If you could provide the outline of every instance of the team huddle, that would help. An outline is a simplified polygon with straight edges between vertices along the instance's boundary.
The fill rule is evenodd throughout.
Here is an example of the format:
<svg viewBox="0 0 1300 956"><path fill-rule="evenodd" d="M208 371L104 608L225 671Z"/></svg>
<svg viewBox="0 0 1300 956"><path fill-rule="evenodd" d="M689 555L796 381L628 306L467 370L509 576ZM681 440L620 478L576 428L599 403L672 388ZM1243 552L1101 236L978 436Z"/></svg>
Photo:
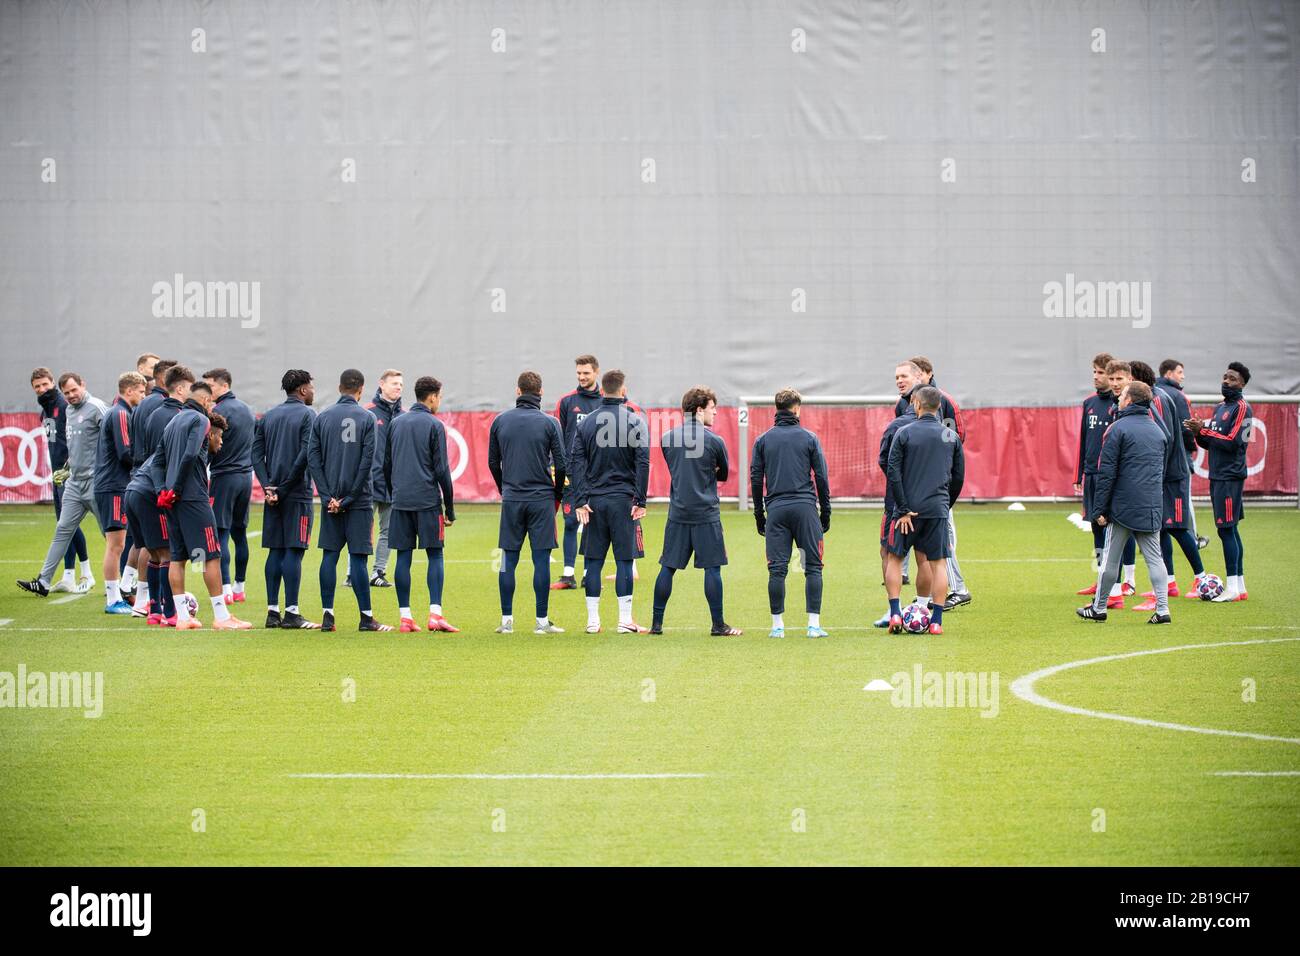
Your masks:
<svg viewBox="0 0 1300 956"><path fill-rule="evenodd" d="M92 396L76 372L32 371L54 470L56 530L39 576L18 585L37 595L94 588L81 522L91 512L104 535L105 613L141 617L150 625L198 629L198 601L185 589L187 562L200 568L216 629L251 629L230 608L245 601L254 475L264 494L261 542L265 553L266 628L335 630L338 558L348 553L346 585L356 596L360 631L458 631L443 614L444 544L456 513L446 431L438 416L443 385L430 375L415 380L413 405L402 408L403 372L386 369L370 402L363 404L364 374L349 368L339 376L337 401L316 414L314 381L308 371L290 368L280 380L285 400L258 416L233 393L231 372L217 367L197 376L185 366L147 352L119 381L111 406ZM577 589L576 560L581 549L588 634L601 633L600 601L605 561L613 550L618 633L662 633L675 573L691 564L702 570L713 636L739 635L723 614L722 568L727 562L718 491L731 473L725 443L712 429L718 398L703 385L688 389L681 402L683 421L657 440L670 476L670 497L649 628L633 620L632 601L643 540L652 440L646 416L628 400L625 375L584 354L575 360L577 387L544 412L541 375L527 370L517 378L515 407L496 416L489 431L488 466L500 494L500 633L513 633L515 574L526 540L533 564L535 634L563 633L549 617L550 591ZM1095 393L1083 405L1076 482L1093 530L1098 579L1078 616L1101 622L1135 590L1135 548L1142 547L1154 589L1137 609L1153 611L1150 623L1169 623L1168 598L1178 595L1172 545L1178 544L1195 574L1189 595L1219 601L1246 600L1239 531L1252 412L1241 395L1250 371L1234 361L1223 376L1223 401L1206 422L1193 419L1181 388L1182 363L1166 359L1157 378L1150 366L1102 355L1093 360ZM888 608L875 627L943 634L943 613L971 602L957 559L953 508L965 482L964 429L958 405L934 383L932 363L918 355L894 368L899 403L880 440L878 463L887 483L879 543ZM832 519L826 458L816 435L801 424L801 395L787 387L775 393L775 422L753 444L749 476L757 532L765 538L772 637L784 637L786 577L794 548L804 574L807 637L828 636L820 621L824 540ZM1190 455L1198 445L1207 449L1214 515L1227 566L1226 583L1204 571L1190 495ZM308 620L299 609L303 558L313 539L318 495L322 620ZM424 551L429 609L422 627L411 607L412 563L417 549ZM395 587L400 617L396 627L375 620L370 589ZM901 606L911 554L916 555L916 598ZM562 545L563 573L550 583L551 552ZM556 514L563 509L563 542L556 534Z"/></svg>
<svg viewBox="0 0 1300 956"><path fill-rule="evenodd" d="M1083 402L1075 488L1082 493L1085 517L1092 523L1098 580L1077 593L1093 596L1093 602L1076 611L1085 620L1106 621L1108 609L1124 608L1124 598L1135 593L1136 547L1141 547L1153 589L1134 610L1153 612L1148 624L1170 624L1169 599L1181 595L1175 577L1173 544L1177 543L1195 575L1186 597L1223 602L1247 600L1239 523L1243 519L1242 492L1247 473L1246 452L1251 436L1252 412L1242 393L1251 376L1248 368L1239 362L1230 363L1221 380L1222 401L1207 420L1194 419L1183 391L1184 364L1171 358L1161 362L1158 376L1146 362L1122 362L1103 352L1092 359L1095 393ZM1215 526L1223 547L1227 581L1207 573L1198 552L1209 540L1197 536L1190 489L1192 457L1198 445L1207 451L1208 473Z"/></svg>

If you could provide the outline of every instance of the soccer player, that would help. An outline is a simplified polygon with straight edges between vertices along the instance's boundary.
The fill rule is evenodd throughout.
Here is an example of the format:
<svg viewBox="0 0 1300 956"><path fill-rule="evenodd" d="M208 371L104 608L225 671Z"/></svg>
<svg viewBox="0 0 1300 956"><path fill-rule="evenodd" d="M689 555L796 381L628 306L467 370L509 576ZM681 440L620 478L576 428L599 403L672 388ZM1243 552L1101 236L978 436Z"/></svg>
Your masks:
<svg viewBox="0 0 1300 956"><path fill-rule="evenodd" d="M1103 352L1092 357L1092 370L1094 393L1085 398L1082 406L1074 484L1074 492L1082 496L1082 514L1087 515L1093 513L1092 502L1096 471L1100 454L1102 437L1113 416L1112 408L1116 400L1110 389L1107 367L1114 360L1111 354ZM1094 566L1099 567L1105 539L1105 527L1092 521L1091 527L1094 546ZM1077 591L1078 595L1091 595L1095 593L1096 581L1091 585Z"/></svg>
<svg viewBox="0 0 1300 956"><path fill-rule="evenodd" d="M947 611L971 603L972 597L966 586L956 554L957 541L954 520L950 514L949 519L946 567L950 591L946 597L943 608ZM948 393L939 388L941 399L939 418L941 423L954 430L963 445L967 436L960 408ZM920 369L920 385L928 385L938 388L934 378L933 364L927 357L917 355L910 360ZM908 555L904 555L903 566L905 580L908 564ZM896 417L899 413L899 407L896 403ZM920 572L918 568L918 585L920 585Z"/></svg>
<svg viewBox="0 0 1300 956"><path fill-rule="evenodd" d="M563 395L557 403L554 414L561 427L564 451L567 459L571 457L573 444L578 427L586 417L600 407L602 398L599 385L599 364L595 355L585 354L575 358L576 389ZM579 524L572 498L573 477L571 468L562 506L564 525L562 556L563 560L562 576L551 587L558 590L578 588L575 568L579 542Z"/></svg>
<svg viewBox="0 0 1300 956"><path fill-rule="evenodd" d="M106 545L103 563L106 597L105 613L131 616L133 607L123 599L121 588L122 559L126 550L127 520L124 495L131 476L133 456L130 440L130 421L133 409L143 400L147 383L145 377L137 372L126 372L118 378L118 395L104 415L100 428L94 475L95 501L100 526L105 535Z"/></svg>
<svg viewBox="0 0 1300 956"><path fill-rule="evenodd" d="M787 571L793 543L803 554L806 611L808 616L807 638L823 638L829 635L820 625L820 610L823 586L824 535L829 529L832 515L825 457L817 436L800 425L801 396L794 388L783 388L775 394L776 413L773 427L759 436L753 447L749 477L757 531L764 538L769 577L768 588L772 626L768 636L776 639L785 637L783 619Z"/></svg>
<svg viewBox="0 0 1300 956"><path fill-rule="evenodd" d="M1182 423L1191 417L1190 405L1184 393L1185 367L1182 361L1168 357L1160 363L1157 384L1173 397L1175 408L1175 416L1178 422ZM1189 462L1189 470L1196 453L1196 440L1190 429L1181 425L1180 430L1181 442ZM1205 549L1210 541L1197 533L1194 506L1190 506L1187 513L1188 519L1187 527L1194 538L1198 549ZM1196 597L1193 591L1187 597Z"/></svg>
<svg viewBox="0 0 1300 956"><path fill-rule="evenodd" d="M318 629L319 625L304 618L300 613L298 602L304 552L309 546L314 515L312 486L307 466L309 440L313 419L314 386L310 373L301 369L289 369L282 376L281 387L286 395L285 401L269 410L256 423L251 457L255 473L264 490L263 526L262 543L268 553L265 568L268 608L265 628ZM282 582L285 590L285 609L282 617L279 600Z"/></svg>
<svg viewBox="0 0 1300 956"><path fill-rule="evenodd" d="M888 480L888 468L889 454L894 437L901 428L916 421L916 410L910 400L915 389L922 386L920 378L923 371L913 362L909 360L897 365L895 369L895 382L902 396L909 400L906 409L888 424L881 437L878 455L878 466L886 479L883 511L879 536L882 567L882 581L888 578L889 557L888 538L894 504ZM918 570L918 593L929 593L928 566L923 564ZM892 612L888 606L883 617L873 623L873 627L882 628L888 627ZM905 555L900 585L908 584Z"/></svg>
<svg viewBox="0 0 1300 956"><path fill-rule="evenodd" d="M564 631L549 620L549 556L556 546L555 513L562 498L566 479L566 462L559 423L541 411L542 379L536 371L523 371L517 380L515 408L495 416L489 431L488 466L502 498L498 544L504 558L498 578L502 618L496 633L512 633L515 575L526 533L532 556L536 622L534 634L556 634Z"/></svg>
<svg viewBox="0 0 1300 956"><path fill-rule="evenodd" d="M374 570L369 582L371 587L388 588L393 586L386 577L386 569L390 553L389 538L391 507L391 492L383 473L384 455L383 447L388 427L396 416L403 412L401 398L404 385L403 372L389 367L381 374L376 393L366 408L375 416L377 428L374 466L372 474L372 493L379 524L379 530L374 552Z"/></svg>
<svg viewBox="0 0 1300 956"><path fill-rule="evenodd" d="M625 374L615 368L604 373L601 382L601 405L583 419L577 427L569 458L573 511L583 531L584 582L587 610L586 634L601 633L599 608L604 560L612 545L615 562L615 590L618 602L618 633L648 633L648 629L633 621L634 560L644 555L641 519L645 514L649 472L649 431L644 418L626 406Z"/></svg>
<svg viewBox="0 0 1300 956"><path fill-rule="evenodd" d="M349 580L355 593L360 614L359 632L386 632L394 629L373 619L366 565L371 548L374 521L371 481L377 429L375 416L360 404L365 378L358 369L345 369L340 375L338 402L321 412L311 425L308 452L309 469L322 502L321 527L317 546L323 551L319 577L323 609L322 631L335 631L334 602L339 554L346 547L349 554Z"/></svg>
<svg viewBox="0 0 1300 956"><path fill-rule="evenodd" d="M40 596L47 596L51 590L54 570L64 560L68 549L86 514L93 513L98 524L99 516L94 507L94 478L101 423L108 406L88 392L81 376L75 372L65 372L59 377L58 386L66 402L67 478L64 483L62 508L53 539L40 574L35 579L17 582L20 588ZM87 593L95 584L88 562L83 564L81 580L75 589L77 593Z"/></svg>
<svg viewBox="0 0 1300 956"><path fill-rule="evenodd" d="M1168 597L1179 597L1179 590L1176 583L1173 554L1173 541L1178 542L1194 573L1192 593L1197 593L1204 569L1195 540L1187 528L1188 516L1191 510L1189 462L1181 442L1183 419L1178 417L1176 403L1170 392L1157 385L1155 372L1146 362L1130 361L1134 380L1147 385L1152 391L1151 409L1154 417L1171 439L1167 445L1163 493L1162 527L1159 534L1162 556L1168 578ZM1153 591L1144 593L1146 600L1133 608L1137 611L1153 611L1157 608Z"/></svg>
<svg viewBox="0 0 1300 956"><path fill-rule="evenodd" d="M154 405L147 422L141 428L137 419L149 396L145 398L132 416L132 436L133 456L138 458L141 446L152 449L143 461L137 466L127 487L125 497L129 531L145 550L141 560L145 563L145 581L137 591L137 604L132 613L140 612L139 601L143 598L146 624L161 626L176 626L177 614L170 584L170 549L167 516L156 506L159 487L155 484L151 467L153 459L158 451L167 425L181 411L195 381L194 373L185 366L169 364L164 376L164 400Z"/></svg>
<svg viewBox="0 0 1300 956"><path fill-rule="evenodd" d="M727 624L723 612L723 589L721 566L728 564L719 507L718 483L727 480L729 465L725 442L710 429L716 416L717 395L707 387L697 386L687 390L682 399L683 423L662 435L660 446L671 477L670 503L658 578L655 583L651 634L662 634L664 613L671 594L674 572L686 567L693 554L695 567L704 569L704 588L712 619L711 636L740 636L742 631Z"/></svg>
<svg viewBox="0 0 1300 956"><path fill-rule="evenodd" d="M144 461L151 455L155 448L145 446L146 425L154 410L160 406L168 396L166 378L171 369L179 363L175 360L155 358L151 353L146 353L140 357L152 371L145 377L153 382L145 397L132 413L130 430L133 460L132 479L137 475ZM147 618L151 603L148 587L150 558L147 549L142 547L131 532L128 519L128 532L137 545L137 569L140 581L145 582L137 586L134 601L133 615ZM156 514L149 518L156 524ZM160 438L160 428L156 434Z"/></svg>
<svg viewBox="0 0 1300 956"><path fill-rule="evenodd" d="M67 401L55 384L53 372L44 366L32 370L30 382L41 409L40 413L52 474L58 475L60 480L51 483L56 521L61 518L63 495L62 479L68 456L66 433ZM83 588L80 592L75 573L77 558L82 562L83 574L90 575L86 538L83 531L78 527L64 555L64 572L62 578L52 586L52 590L82 593L90 588Z"/></svg>
<svg viewBox="0 0 1300 956"><path fill-rule="evenodd" d="M1122 562L1122 578L1115 583L1112 591L1107 600L1107 609L1123 609L1124 599L1136 593L1136 540L1130 536L1123 545ZM1116 402L1110 406L1110 416L1107 427L1117 419L1119 410L1118 397L1129 382L1133 381L1131 366L1127 361L1113 360L1107 364L1107 377L1112 395L1116 397Z"/></svg>
<svg viewBox="0 0 1300 956"><path fill-rule="evenodd" d="M1151 414L1152 391L1144 382L1132 381L1119 390L1116 419L1105 431L1095 485L1092 513L1087 516L1107 529L1098 586L1092 604L1076 609L1077 615L1084 620L1103 621L1107 619L1108 596L1119 577L1122 547L1129 539L1138 539L1153 585L1157 607L1148 624L1170 624L1167 580L1158 538L1162 512L1162 489L1168 445L1173 440Z"/></svg>
<svg viewBox="0 0 1300 956"><path fill-rule="evenodd" d="M1252 376L1245 365L1236 361L1229 363L1220 385L1223 399L1207 421L1190 418L1185 421L1199 445L1207 449L1210 487L1215 523L1224 551L1226 578L1224 593L1213 600L1220 602L1247 600L1243 561L1244 549L1238 527L1244 516L1242 492L1247 472L1246 455L1248 443L1252 440L1253 413L1242 392Z"/></svg>
<svg viewBox="0 0 1300 956"><path fill-rule="evenodd" d="M943 394L934 386L922 386L911 393L917 421L898 430L889 450L888 477L894 509L886 538L890 557L886 580L890 607L889 633L903 632L900 602L902 557L910 548L917 554L919 586L923 567L928 564L930 634L943 634L942 619L947 591L946 561L949 538L947 531L948 514L963 487L965 470L962 444L956 432L938 420Z"/></svg>
<svg viewBox="0 0 1300 956"><path fill-rule="evenodd" d="M213 453L209 463L210 492L221 552L220 566L223 596L227 604L244 603L246 576L250 555L247 537L253 477L252 448L257 421L249 406L237 398L232 390L233 380L231 373L225 368L214 368L202 374L214 397L213 411L226 420L219 449ZM232 541L234 562L233 579L231 574Z"/></svg>
<svg viewBox="0 0 1300 956"><path fill-rule="evenodd" d="M203 577L214 613L213 628L217 630L250 630L252 624L231 616L224 598L220 568L221 551L209 491L208 463L211 454L219 450L226 422L222 416L211 411L213 400L211 388L206 382L195 382L182 409L165 426L157 452L151 457L150 472L157 492L156 503L166 522L170 554L169 583L173 594L185 594L186 563L190 560L203 563ZM186 601L175 602L177 630L200 629L202 625L191 614Z"/></svg>
<svg viewBox="0 0 1300 956"><path fill-rule="evenodd" d="M138 571L141 561L141 549L132 538L128 529L126 533L123 550L119 562L119 589L123 601L131 605L135 597L138 580ZM149 391L153 378L153 370L160 357L153 353L146 352L137 357L135 370L145 381L145 392ZM132 450L130 469L134 471L134 454ZM125 519L125 504L123 500L122 508Z"/></svg>
<svg viewBox="0 0 1300 956"><path fill-rule="evenodd" d="M435 415L441 403L441 382L430 376L421 376L415 383L416 403L390 423L384 446L384 478L392 494L392 515L390 521L390 545L397 553L395 579L400 615L399 631L407 633L418 631L410 605L411 575L410 571L414 548L423 547L428 560L426 579L430 600L427 630L458 633L441 612L444 577L443 552L445 529L455 521L453 493L445 429Z"/></svg>

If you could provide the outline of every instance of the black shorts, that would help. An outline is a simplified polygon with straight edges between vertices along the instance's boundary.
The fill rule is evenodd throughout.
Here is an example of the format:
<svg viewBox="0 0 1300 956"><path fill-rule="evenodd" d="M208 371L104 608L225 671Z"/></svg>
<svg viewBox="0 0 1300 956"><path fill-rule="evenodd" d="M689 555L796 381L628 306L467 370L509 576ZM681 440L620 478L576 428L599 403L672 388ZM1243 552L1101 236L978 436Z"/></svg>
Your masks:
<svg viewBox="0 0 1300 956"><path fill-rule="evenodd" d="M1190 520L1191 503L1190 490L1190 477L1179 481L1163 482L1163 507L1162 516L1164 528L1170 530L1187 528Z"/></svg>
<svg viewBox="0 0 1300 956"><path fill-rule="evenodd" d="M797 546L803 554L803 566L805 570L822 568L824 561L824 539L817 507L810 502L778 505L768 510L766 519L765 540L767 562L769 566L789 564L792 545Z"/></svg>
<svg viewBox="0 0 1300 956"><path fill-rule="evenodd" d="M262 543L265 549L305 549L309 547L314 518L313 502L300 500L283 500L274 505L263 505L263 518Z"/></svg>
<svg viewBox="0 0 1300 956"><path fill-rule="evenodd" d="M926 560L934 560L948 557L948 517L918 517L912 518L912 532L904 534L898 527L898 519L894 519L890 524L886 547L893 555L902 556L910 549L925 555Z"/></svg>
<svg viewBox="0 0 1300 956"><path fill-rule="evenodd" d="M1216 527L1233 527L1243 519L1243 508L1242 493L1244 480L1233 480L1213 479L1209 481Z"/></svg>
<svg viewBox="0 0 1300 956"><path fill-rule="evenodd" d="M506 551L521 551L526 533L531 550L552 549L557 547L554 498L549 497L544 499L521 501L503 501L501 506L498 547Z"/></svg>
<svg viewBox="0 0 1300 956"><path fill-rule="evenodd" d="M320 549L330 551L342 551L346 549L349 554L366 555L373 553L372 535L374 522L374 509L370 504L349 509L340 514L332 514L322 507L318 545Z"/></svg>
<svg viewBox="0 0 1300 956"><path fill-rule="evenodd" d="M129 490L125 495L125 500L129 533L137 545L152 551L168 548L169 543L169 530L166 516L156 507L156 494Z"/></svg>
<svg viewBox="0 0 1300 956"><path fill-rule="evenodd" d="M583 536L583 559L599 562L604 560L612 545L615 561L624 561L644 557L642 529L639 520L632 520L631 513L633 499L631 495L603 495L591 497L588 502L591 509L591 515Z"/></svg>
<svg viewBox="0 0 1300 956"><path fill-rule="evenodd" d="M96 510L101 530L106 533L110 531L124 530L129 525L124 500L124 493L105 493L95 492L95 499Z"/></svg>
<svg viewBox="0 0 1300 956"><path fill-rule="evenodd" d="M211 477L209 485L209 492L211 496L214 515L219 529L246 528L249 522L252 482L252 474L229 473Z"/></svg>
<svg viewBox="0 0 1300 956"><path fill-rule="evenodd" d="M164 512L168 530L168 544L170 548L172 561L200 560L204 562L220 558L220 549L213 512L208 500L204 498L197 500L180 500Z"/></svg>
<svg viewBox="0 0 1300 956"><path fill-rule="evenodd" d="M417 547L426 549L443 547L444 531L444 516L440 508L431 508L419 510L406 510L393 508L391 512L388 541L390 548L396 551L413 550Z"/></svg>
<svg viewBox="0 0 1300 956"><path fill-rule="evenodd" d="M727 560L721 520L697 524L686 524L669 519L665 526L662 554L659 563L663 566L674 569L684 569L693 554L695 568L711 568L726 565Z"/></svg>

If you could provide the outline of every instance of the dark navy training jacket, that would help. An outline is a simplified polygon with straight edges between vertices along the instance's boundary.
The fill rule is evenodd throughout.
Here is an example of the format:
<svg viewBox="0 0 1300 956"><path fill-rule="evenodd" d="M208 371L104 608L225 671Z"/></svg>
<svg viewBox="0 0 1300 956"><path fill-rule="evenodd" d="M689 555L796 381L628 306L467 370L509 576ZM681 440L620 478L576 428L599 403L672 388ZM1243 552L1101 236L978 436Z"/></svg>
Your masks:
<svg viewBox="0 0 1300 956"><path fill-rule="evenodd" d="M566 462L560 426L557 420L542 412L540 395L523 394L517 397L515 408L497 415L491 423L489 434L488 466L503 501L559 500L563 491L566 473Z"/></svg>
<svg viewBox="0 0 1300 956"><path fill-rule="evenodd" d="M213 411L226 419L227 427L223 434L221 452L211 458L209 474L213 477L230 474L252 474L252 449L257 421L249 406L237 398L231 390L215 401Z"/></svg>
<svg viewBox="0 0 1300 956"><path fill-rule="evenodd" d="M372 483L371 488L373 500L386 503L391 501L391 492L383 474L384 458L384 446L389 426L397 415L401 414L403 410L400 397L392 402L385 400L381 392L377 390L371 402L366 405L367 410L371 412L376 421L375 446L375 457L372 469Z"/></svg>
<svg viewBox="0 0 1300 956"><path fill-rule="evenodd" d="M964 484L964 454L961 443L955 431L943 425L934 413L926 413L912 423L901 428L894 437L889 454L887 475L893 502L892 518L898 518L912 511L921 518L942 518L957 500Z"/></svg>
<svg viewBox="0 0 1300 956"><path fill-rule="evenodd" d="M1082 483L1084 475L1095 474L1100 453L1102 436L1113 418L1113 409L1116 399L1109 389L1098 391L1084 399L1082 406L1078 452L1074 480L1076 484Z"/></svg>
<svg viewBox="0 0 1300 956"><path fill-rule="evenodd" d="M94 478L94 489L96 493L122 495L129 483L134 462L130 437L132 409L119 395L102 418L99 442L97 448Z"/></svg>
<svg viewBox="0 0 1300 956"><path fill-rule="evenodd" d="M882 435L879 448L878 465L886 479L884 498L884 507L887 514L892 514L893 500L888 481L888 461L893 439L900 429L916 421L915 409L909 404L907 409L887 425Z"/></svg>
<svg viewBox="0 0 1300 956"><path fill-rule="evenodd" d="M312 409L295 396L272 408L256 423L252 453L252 463L259 482L264 488L274 488L279 500L311 501L313 495L311 482L307 467L307 456L311 427L315 415Z"/></svg>
<svg viewBox="0 0 1300 956"><path fill-rule="evenodd" d="M151 458L152 481L159 491L172 489L182 501L209 501L208 461L209 457L208 440L211 424L202 406L191 400L169 421L163 431L157 452Z"/></svg>
<svg viewBox="0 0 1300 956"><path fill-rule="evenodd" d="M152 414L168 398L166 390L155 384L134 411L132 417L130 436L133 450L133 466L137 471L146 458L153 452L154 447L147 444L145 429ZM161 430L156 434L161 435Z"/></svg>
<svg viewBox="0 0 1300 956"><path fill-rule="evenodd" d="M718 484L726 480L729 473L729 461L725 442L692 414L680 425L661 435L660 447L671 477L670 502L668 520L684 524L704 524L720 520Z"/></svg>
<svg viewBox="0 0 1300 956"><path fill-rule="evenodd" d="M68 448L66 436L67 401L56 385L38 397L42 426L45 432L47 446L52 470L58 470L66 465L68 457Z"/></svg>
<svg viewBox="0 0 1300 956"><path fill-rule="evenodd" d="M1217 405L1206 425L1197 436L1197 443L1208 450L1208 475L1211 480L1244 480L1247 476L1246 452L1253 426L1253 414L1250 405L1237 393L1234 397Z"/></svg>
<svg viewBox="0 0 1300 956"><path fill-rule="evenodd" d="M376 440L376 423L374 415L349 395L341 395L339 400L316 416L310 430L308 452L308 468L323 503L327 504L330 498L338 499L343 509L368 507L372 504L371 482Z"/></svg>
<svg viewBox="0 0 1300 956"><path fill-rule="evenodd" d="M583 507L592 496L625 495L632 497L634 505L644 507L647 498L650 456L648 427L645 420L628 406L624 398L603 397L601 404L594 412L587 414L577 429L569 457L574 507Z"/></svg>
<svg viewBox="0 0 1300 956"><path fill-rule="evenodd" d="M1152 417L1149 405L1134 403L1118 412L1115 421L1106 429L1093 491L1093 513L1085 517L1093 521L1102 516L1133 531L1152 532L1161 529L1163 502L1162 484L1168 443L1172 440L1162 426Z"/></svg>
<svg viewBox="0 0 1300 956"><path fill-rule="evenodd" d="M444 426L424 404L416 403L411 408L395 418L389 426L384 447L385 459L383 471L392 495L392 507L403 511L435 510L442 509L448 519L454 520L453 491Z"/></svg>
<svg viewBox="0 0 1300 956"><path fill-rule="evenodd" d="M816 435L800 425L799 417L793 411L779 410L775 416L774 426L760 436L754 443L749 477L755 510L786 504L805 502L819 506L820 514L825 518L831 511L826 463L822 448Z"/></svg>

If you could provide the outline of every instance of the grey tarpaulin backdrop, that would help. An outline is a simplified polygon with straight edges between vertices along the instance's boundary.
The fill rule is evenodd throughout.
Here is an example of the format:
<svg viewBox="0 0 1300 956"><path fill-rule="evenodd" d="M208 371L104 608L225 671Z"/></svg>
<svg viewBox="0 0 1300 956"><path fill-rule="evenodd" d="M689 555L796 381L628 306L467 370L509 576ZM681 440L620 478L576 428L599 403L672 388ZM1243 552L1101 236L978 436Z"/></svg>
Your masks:
<svg viewBox="0 0 1300 956"><path fill-rule="evenodd" d="M552 397L571 385L571 357L583 350L628 370L630 391L641 403L673 403L696 380L714 385L725 401L790 382L811 393L886 391L894 358L923 351L935 359L943 385L971 404L1071 403L1087 390L1087 358L1100 349L1156 362L1171 352L1191 364L1190 387L1212 391L1225 361L1240 357L1256 372L1251 391L1300 391L1298 154L1300 2L1072 2L740 2L593 0L566 2L52 2L0 3L0 307L4 325L0 408L33 409L26 374L34 363L83 370L97 394L146 347L203 368L229 365L243 398L268 405L285 366L305 366L331 387L340 367L357 364L372 378L387 364L443 378L449 407L489 408L509 400L519 368L542 370ZM155 317L155 282L261 283L257 328L221 316ZM1149 283L1146 316L1046 316L1044 285L1075 282ZM791 311L799 288L807 311Z"/></svg>

